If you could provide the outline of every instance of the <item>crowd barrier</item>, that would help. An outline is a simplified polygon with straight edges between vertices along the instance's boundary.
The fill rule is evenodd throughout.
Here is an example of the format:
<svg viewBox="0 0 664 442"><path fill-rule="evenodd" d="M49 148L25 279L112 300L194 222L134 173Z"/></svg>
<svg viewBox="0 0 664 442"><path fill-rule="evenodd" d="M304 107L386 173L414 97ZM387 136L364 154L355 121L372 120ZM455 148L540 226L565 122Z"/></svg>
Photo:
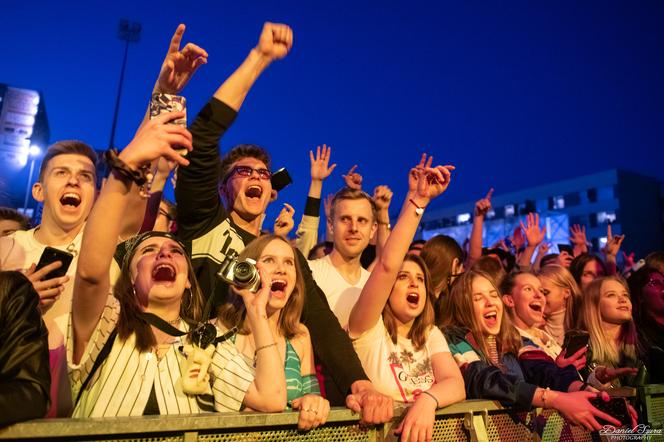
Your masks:
<svg viewBox="0 0 664 442"><path fill-rule="evenodd" d="M297 432L298 414L294 412L274 413L243 413L80 419L41 419L18 424L0 430L0 440L87 441L187 442L284 441L362 441L373 442L398 440L393 434L404 408L395 409L395 419L392 423L365 428L359 425L358 415L345 408L332 408L327 424L310 432ZM554 411L535 409L528 412L515 412L493 401L469 400L438 410L434 427L433 440L482 442L487 441L598 441L600 437L570 424ZM651 434L632 435L621 440L664 440L661 431L664 420L664 385L650 385L640 389L638 394L644 407L641 411L647 419ZM604 436L603 440L619 440Z"/></svg>

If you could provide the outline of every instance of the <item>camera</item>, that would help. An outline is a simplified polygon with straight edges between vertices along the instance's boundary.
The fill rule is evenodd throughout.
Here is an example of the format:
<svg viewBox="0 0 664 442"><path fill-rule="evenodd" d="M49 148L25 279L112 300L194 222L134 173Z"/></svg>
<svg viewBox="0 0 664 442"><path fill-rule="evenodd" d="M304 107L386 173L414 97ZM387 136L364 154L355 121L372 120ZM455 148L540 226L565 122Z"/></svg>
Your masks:
<svg viewBox="0 0 664 442"><path fill-rule="evenodd" d="M248 258L242 261L238 260L238 253L231 249L228 252L217 273L217 277L239 288L246 288L253 292L257 292L260 286L260 276L253 259Z"/></svg>

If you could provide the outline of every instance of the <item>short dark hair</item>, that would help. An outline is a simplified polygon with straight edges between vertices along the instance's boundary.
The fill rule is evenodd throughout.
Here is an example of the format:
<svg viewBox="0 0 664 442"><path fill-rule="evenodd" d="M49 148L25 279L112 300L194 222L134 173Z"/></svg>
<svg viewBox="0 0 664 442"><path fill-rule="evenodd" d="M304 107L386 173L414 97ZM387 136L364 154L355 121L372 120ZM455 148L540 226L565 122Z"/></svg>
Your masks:
<svg viewBox="0 0 664 442"><path fill-rule="evenodd" d="M257 159L263 162L269 170L271 161L269 153L263 148L257 145L251 144L240 144L232 148L222 159L220 165L220 177L222 184L226 180L231 171L231 167L235 162L248 157Z"/></svg>
<svg viewBox="0 0 664 442"><path fill-rule="evenodd" d="M343 200L355 200L366 199L370 205L373 218L372 222L377 220L377 208L375 203L372 197L364 191L347 187L345 187L340 190L334 195L330 209L330 221L334 220L334 216L337 202Z"/></svg>
<svg viewBox="0 0 664 442"><path fill-rule="evenodd" d="M45 155L41 163L38 181L42 181L47 167L50 160L59 155L66 154L76 154L84 156L91 160L95 169L95 177L96 175L96 169L98 158L96 152L87 144L77 140L62 140L64 141L59 141L48 147Z"/></svg>
<svg viewBox="0 0 664 442"><path fill-rule="evenodd" d="M12 208L6 207L0 207L0 220L7 220L16 221L20 226L20 230L28 230L30 227L30 223L29 218L20 213L16 210Z"/></svg>

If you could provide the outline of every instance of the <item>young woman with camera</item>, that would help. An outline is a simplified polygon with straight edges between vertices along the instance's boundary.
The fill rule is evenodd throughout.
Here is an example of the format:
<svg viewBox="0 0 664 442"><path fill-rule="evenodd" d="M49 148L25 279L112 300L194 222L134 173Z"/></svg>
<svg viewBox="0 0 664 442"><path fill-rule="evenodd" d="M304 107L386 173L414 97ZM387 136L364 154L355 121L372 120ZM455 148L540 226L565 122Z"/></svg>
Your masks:
<svg viewBox="0 0 664 442"><path fill-rule="evenodd" d="M256 371L256 380L265 380L281 387L283 392L280 402L271 411L281 411L288 408L299 410L298 428L302 430L314 428L325 423L330 409L329 402L321 396L315 372L313 350L308 330L300 321L304 299L304 285L295 250L283 237L272 235L265 235L256 239L244 248L237 258L237 264L229 263L241 272L242 284L227 266L226 276L230 281L235 276L235 283L229 289L228 302L220 308L216 322L219 328L230 331L233 335L230 339L238 350L250 360L255 360L262 355L270 354L272 370L262 372ZM259 280L248 272L250 259L257 264L253 272L259 272ZM269 336L268 342L261 345L256 338L259 333ZM269 411L257 409L249 400L245 405L245 410Z"/></svg>
<svg viewBox="0 0 664 442"><path fill-rule="evenodd" d="M435 300L427 268L420 257L409 255L404 259L425 208L431 200L444 192L449 184L453 166L431 167L432 159L423 155L420 164L409 172L409 189L399 218L385 245L381 255L350 314L348 331L366 373L379 391L399 402L412 404L396 432L401 432L401 440L421 441L431 440L436 409L465 399L462 377L450 353L442 333L434 324L433 304Z"/></svg>

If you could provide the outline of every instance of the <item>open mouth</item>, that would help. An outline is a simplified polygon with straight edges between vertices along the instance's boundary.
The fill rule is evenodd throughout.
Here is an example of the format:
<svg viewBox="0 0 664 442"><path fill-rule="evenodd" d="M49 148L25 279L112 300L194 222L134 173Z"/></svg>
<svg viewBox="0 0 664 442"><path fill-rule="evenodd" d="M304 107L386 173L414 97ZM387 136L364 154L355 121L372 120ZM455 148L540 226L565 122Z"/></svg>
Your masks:
<svg viewBox="0 0 664 442"><path fill-rule="evenodd" d="M78 207L81 203L81 199L79 195L75 193L70 192L66 192L60 199L60 203L64 206Z"/></svg>
<svg viewBox="0 0 664 442"><path fill-rule="evenodd" d="M419 304L419 300L420 296L415 293L411 293L407 295L406 300L408 304L412 307L416 308Z"/></svg>
<svg viewBox="0 0 664 442"><path fill-rule="evenodd" d="M272 295L277 297L282 299L285 295L285 290L287 286L287 285L286 281L282 280L273 280L270 287L271 293Z"/></svg>
<svg viewBox="0 0 664 442"><path fill-rule="evenodd" d="M488 327L492 328L493 327L497 325L497 312L493 311L494 312L489 312L484 314L483 317Z"/></svg>
<svg viewBox="0 0 664 442"><path fill-rule="evenodd" d="M153 270L152 275L153 279L158 282L171 282L175 281L176 277L176 272L174 267L168 264L160 264Z"/></svg>
<svg viewBox="0 0 664 442"><path fill-rule="evenodd" d="M531 303L533 304L529 304L529 308L539 313L543 313L543 308L542 304L538 303Z"/></svg>
<svg viewBox="0 0 664 442"><path fill-rule="evenodd" d="M255 185L251 186L246 190L245 195L250 198L260 198L262 195L263 191L261 187L259 186Z"/></svg>

